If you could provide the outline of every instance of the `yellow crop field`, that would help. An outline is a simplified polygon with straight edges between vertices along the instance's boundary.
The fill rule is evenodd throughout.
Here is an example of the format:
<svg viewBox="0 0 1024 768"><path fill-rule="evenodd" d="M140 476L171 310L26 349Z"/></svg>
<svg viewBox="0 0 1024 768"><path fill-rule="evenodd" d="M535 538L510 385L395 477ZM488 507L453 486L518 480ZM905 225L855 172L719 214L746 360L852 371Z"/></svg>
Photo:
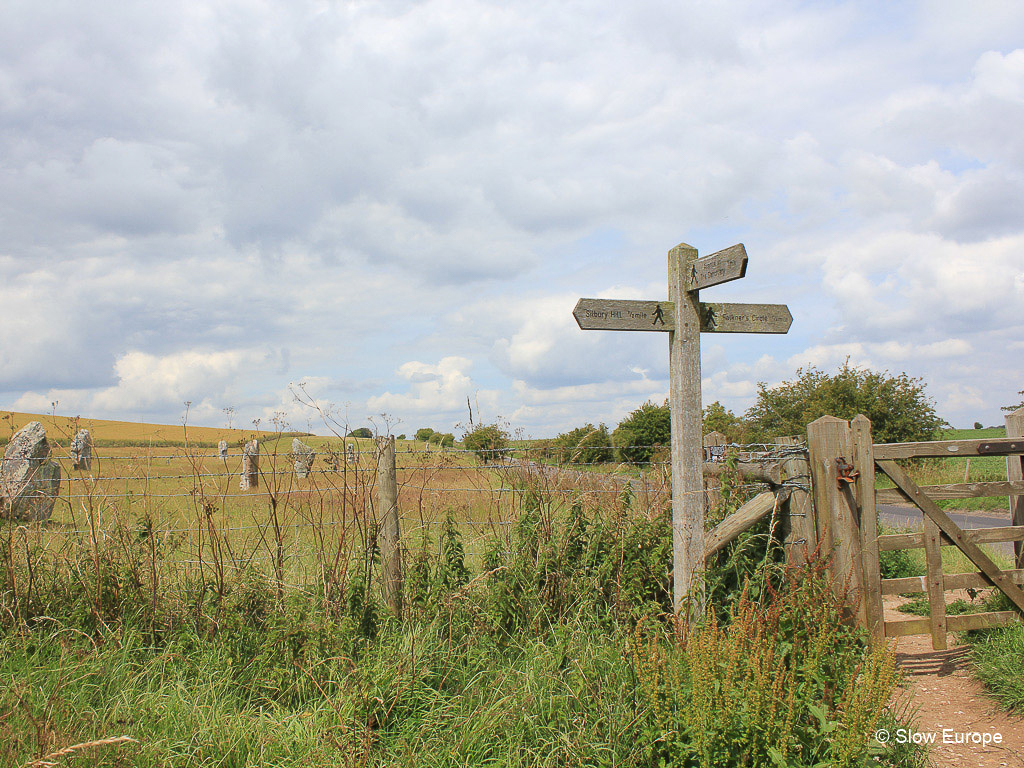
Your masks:
<svg viewBox="0 0 1024 768"><path fill-rule="evenodd" d="M94 441L118 441L140 443L151 441L156 443L185 442L186 431L182 424L167 425L130 422L5 411L0 411L0 438L9 438L18 430L33 421L40 421L46 430L48 438L59 443L70 439L78 429L88 429ZM214 442L224 439L233 444L256 437L270 437L274 432L252 430L189 426L187 430L187 437L189 441Z"/></svg>

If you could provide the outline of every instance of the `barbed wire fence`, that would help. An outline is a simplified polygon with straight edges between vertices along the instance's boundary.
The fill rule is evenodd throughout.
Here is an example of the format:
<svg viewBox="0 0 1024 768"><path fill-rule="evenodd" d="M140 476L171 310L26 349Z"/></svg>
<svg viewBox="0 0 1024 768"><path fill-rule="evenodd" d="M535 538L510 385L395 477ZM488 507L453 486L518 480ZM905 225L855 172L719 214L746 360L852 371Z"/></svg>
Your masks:
<svg viewBox="0 0 1024 768"><path fill-rule="evenodd" d="M240 488L245 452L220 453L216 448L94 448L89 470L73 469L71 455L57 445L48 458L61 466L60 489L51 519L42 524L14 524L11 535L11 549L60 553L72 558L93 557L104 547L117 547L132 556L159 558L166 572L181 568L187 575L220 574L250 568L268 569L281 585L301 586L330 580L331 575L352 568L353 553L375 547L381 511L377 490L380 449L349 451L346 444L316 446L315 464L300 474L291 453L274 449L259 456L258 483L247 491ZM406 444L396 454L397 503L404 553L437 546L439 527L450 519L459 528L467 556L480 559L489 545L513 546L513 528L527 508L540 508L547 519L581 513L596 516L626 504L634 514L653 517L667 513L671 499L671 471L663 446L632 446L653 454L644 461L616 462L614 448L586 446L588 461L565 461L565 451L523 448L482 456L476 451L454 448L426 450ZM730 493L750 496L770 488L780 492L808 489L807 475L773 473L772 469L807 457L804 445L752 445L713 446L705 450L706 490L709 510L718 503L727 456L736 474L728 486Z"/></svg>

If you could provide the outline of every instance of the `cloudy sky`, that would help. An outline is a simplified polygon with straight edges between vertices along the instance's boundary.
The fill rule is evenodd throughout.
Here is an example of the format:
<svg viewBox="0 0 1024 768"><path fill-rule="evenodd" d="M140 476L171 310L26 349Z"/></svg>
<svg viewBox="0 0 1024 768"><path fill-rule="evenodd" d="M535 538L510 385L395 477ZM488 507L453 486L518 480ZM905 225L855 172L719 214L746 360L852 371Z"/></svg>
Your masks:
<svg viewBox="0 0 1024 768"><path fill-rule="evenodd" d="M665 298L667 250L685 240L705 254L743 241L750 257L746 279L703 291L704 300L788 303L795 319L789 336L703 336L703 398L742 412L752 403L758 383L789 380L802 365L833 369L843 361L923 378L942 415L956 426L998 423L1024 381L1024 3L1006 2L565 2L442 0L151 2L4 2L0 20L0 408L92 417L177 422L189 400L191 423L221 426L230 407L237 427L281 413L294 428L319 427L319 417L295 400L296 387L355 427L384 412L405 432L466 422L466 396L485 421L501 418L532 436L547 436L587 421L613 424L643 401L667 396L667 336L578 330L570 314L578 297Z"/></svg>

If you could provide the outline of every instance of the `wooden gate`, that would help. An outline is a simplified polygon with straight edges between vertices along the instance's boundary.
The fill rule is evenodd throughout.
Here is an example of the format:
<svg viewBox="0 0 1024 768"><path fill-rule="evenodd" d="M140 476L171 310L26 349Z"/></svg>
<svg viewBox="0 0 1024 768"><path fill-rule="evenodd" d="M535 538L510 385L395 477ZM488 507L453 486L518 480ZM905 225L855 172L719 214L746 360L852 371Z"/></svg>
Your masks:
<svg viewBox="0 0 1024 768"><path fill-rule="evenodd" d="M850 593L856 617L877 639L930 633L934 649L947 648L947 632L998 626L1024 617L1024 527L1024 408L1006 417L1008 438L885 444L872 443L869 420L862 415L849 422L825 416L809 425L808 434L816 529L822 552L832 552L834 577ZM919 487L898 463L899 459L1006 456L1007 480ZM938 500L988 496L1009 496L1012 525L991 528L962 529L936 504ZM1007 596L1015 610L947 616L945 591L994 587ZM922 531L883 535L877 534L877 505L912 502L922 513ZM915 548L925 549L926 576L881 579L879 552ZM918 592L927 594L930 612L928 618L884 621L882 596ZM970 573L943 574L941 551L943 546L956 546L978 570ZM1014 568L1000 569L979 544L1014 541ZM896 488L875 490L876 472L889 478Z"/></svg>

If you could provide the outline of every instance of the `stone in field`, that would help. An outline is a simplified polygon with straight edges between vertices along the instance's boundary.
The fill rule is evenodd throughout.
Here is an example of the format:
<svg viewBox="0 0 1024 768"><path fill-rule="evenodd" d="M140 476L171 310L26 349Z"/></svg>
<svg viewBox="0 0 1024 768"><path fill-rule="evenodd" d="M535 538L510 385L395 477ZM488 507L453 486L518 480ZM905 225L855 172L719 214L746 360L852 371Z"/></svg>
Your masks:
<svg viewBox="0 0 1024 768"><path fill-rule="evenodd" d="M91 467L91 458L92 446L91 437L89 431L85 429L80 429L72 440L70 446L70 454L72 465L72 469L88 471Z"/></svg>
<svg viewBox="0 0 1024 768"><path fill-rule="evenodd" d="M259 445L258 441L254 439L245 445L243 449L243 455L242 474L240 484L240 490L246 490L253 489L258 487L259 474L258 462L259 464Z"/></svg>
<svg viewBox="0 0 1024 768"><path fill-rule="evenodd" d="M31 422L15 434L8 445L0 464L0 508L2 516L17 520L44 521L50 518L60 488L61 472L59 464L49 460L50 447L43 426L38 422Z"/></svg>
<svg viewBox="0 0 1024 768"><path fill-rule="evenodd" d="M218 444L218 453L220 458L227 458L228 454L228 444L226 440L220 440Z"/></svg>
<svg viewBox="0 0 1024 768"><path fill-rule="evenodd" d="M355 443L348 443L346 449L346 455L347 463L352 464L356 463L357 457L357 451Z"/></svg>
<svg viewBox="0 0 1024 768"><path fill-rule="evenodd" d="M294 459L294 467L297 477L302 478L307 478L311 470L316 454L314 450L309 446L300 441L298 438L294 438L292 445L292 455Z"/></svg>

